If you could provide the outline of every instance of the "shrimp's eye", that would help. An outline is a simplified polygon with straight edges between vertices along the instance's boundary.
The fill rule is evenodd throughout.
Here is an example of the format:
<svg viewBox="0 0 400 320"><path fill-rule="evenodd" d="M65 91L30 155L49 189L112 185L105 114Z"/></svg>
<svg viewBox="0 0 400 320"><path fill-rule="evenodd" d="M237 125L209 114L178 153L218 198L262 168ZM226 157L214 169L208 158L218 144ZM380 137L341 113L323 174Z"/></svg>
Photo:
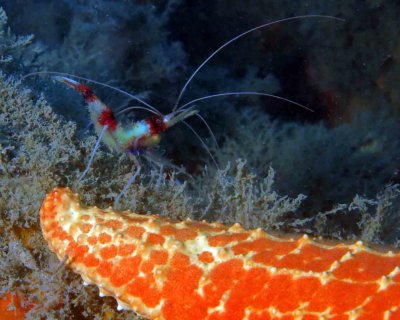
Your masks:
<svg viewBox="0 0 400 320"><path fill-rule="evenodd" d="M155 116L147 120L147 122L150 127L150 132L152 135L157 134L166 130L166 125L163 120L163 118L158 116Z"/></svg>

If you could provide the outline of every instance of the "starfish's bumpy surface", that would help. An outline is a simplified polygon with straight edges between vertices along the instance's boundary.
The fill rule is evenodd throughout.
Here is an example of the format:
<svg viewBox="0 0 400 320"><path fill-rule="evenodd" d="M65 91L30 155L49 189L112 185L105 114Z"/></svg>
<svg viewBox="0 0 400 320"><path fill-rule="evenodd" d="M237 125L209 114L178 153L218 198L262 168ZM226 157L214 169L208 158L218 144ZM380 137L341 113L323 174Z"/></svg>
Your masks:
<svg viewBox="0 0 400 320"><path fill-rule="evenodd" d="M133 310L152 319L181 320L189 319L193 320L242 319L255 320L278 319L302 319L306 320L329 319L356 319L361 320L400 319L400 253L389 251L375 251L359 243L324 242L304 236L290 238L273 236L261 230L246 230L236 224L230 227L221 224L192 221L177 222L155 215L140 215L130 212L114 212L110 209L103 210L95 207L83 207L78 197L67 188L55 188L44 200L41 210L41 223L43 234L49 245L61 260L65 259L74 271L82 276L84 282L97 285L101 295L113 296L121 308Z"/></svg>

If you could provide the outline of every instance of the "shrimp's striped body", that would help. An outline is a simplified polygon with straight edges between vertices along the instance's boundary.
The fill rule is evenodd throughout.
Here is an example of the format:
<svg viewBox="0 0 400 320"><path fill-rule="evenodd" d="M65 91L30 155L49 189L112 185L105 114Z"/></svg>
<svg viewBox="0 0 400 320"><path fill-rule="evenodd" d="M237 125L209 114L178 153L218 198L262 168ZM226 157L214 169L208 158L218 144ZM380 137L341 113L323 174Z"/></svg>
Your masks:
<svg viewBox="0 0 400 320"><path fill-rule="evenodd" d="M82 276L85 283L98 285L101 295L113 296L118 302L119 308L133 310L151 319L166 320L296 320L385 320L400 320L400 252L375 251L358 242L352 244L317 241L304 236L282 238L270 235L261 230L246 230L238 225L230 227L221 224L191 221L177 222L155 215L140 215L130 212L116 212L112 210L81 206L78 196L73 194L69 189L57 188L48 194L42 205L40 216L43 234L51 250L55 252L60 260L66 259L73 270Z"/></svg>
<svg viewBox="0 0 400 320"><path fill-rule="evenodd" d="M129 154L138 155L143 150L154 146L158 144L160 140L160 134L178 122L197 113L197 110L192 109L188 109L176 116L169 114L165 116L158 114L148 118L138 121L127 127L118 122L117 118L111 108L104 104L94 93L89 86L80 83L66 77L57 76L53 79L64 83L75 89L81 93L87 104L89 110L91 121L94 125L97 134L102 137L102 141L112 150L118 152L126 152ZM106 126L106 131L102 131ZM178 116L179 120L176 119Z"/></svg>

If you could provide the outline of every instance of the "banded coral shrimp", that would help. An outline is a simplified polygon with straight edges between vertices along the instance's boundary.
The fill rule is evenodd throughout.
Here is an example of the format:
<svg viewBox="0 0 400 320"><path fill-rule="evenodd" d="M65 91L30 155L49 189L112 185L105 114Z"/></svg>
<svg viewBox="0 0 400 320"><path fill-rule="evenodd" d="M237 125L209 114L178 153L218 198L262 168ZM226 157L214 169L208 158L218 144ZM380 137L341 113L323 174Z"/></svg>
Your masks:
<svg viewBox="0 0 400 320"><path fill-rule="evenodd" d="M254 96L263 96L279 100L303 108L313 113L313 110L297 102L274 94L252 91L242 91L222 92L203 96L181 104L184 95L189 85L201 69L216 55L227 46L252 32L277 24L293 20L314 18L321 19L329 19L343 21L343 19L332 16L322 15L301 15L277 20L263 24L247 30L230 39L215 50L200 64L185 82L170 113L165 115L152 105L132 94L110 85L90 79L62 72L41 71L28 74L23 78L39 75L52 75L54 80L64 83L80 92L88 105L91 119L98 137L90 155L88 162L78 181L82 180L90 168L97 150L102 142L111 150L120 153L125 153L133 162L135 171L128 180L120 194L115 199L114 206L117 206L121 198L140 173L142 166L138 158L139 156L153 163L154 161L147 152L160 142L160 134L169 128L181 122L189 128L209 155L216 167L218 165L206 143L192 126L186 122L187 118L194 116L198 117L207 129L213 141L217 144L216 139L210 127L194 104L198 102L219 97L247 95ZM127 96L141 105L128 107L116 113L96 96L90 87L73 79L81 80L109 88ZM149 118L137 121L128 127L121 125L117 117L127 111L143 110L153 115Z"/></svg>

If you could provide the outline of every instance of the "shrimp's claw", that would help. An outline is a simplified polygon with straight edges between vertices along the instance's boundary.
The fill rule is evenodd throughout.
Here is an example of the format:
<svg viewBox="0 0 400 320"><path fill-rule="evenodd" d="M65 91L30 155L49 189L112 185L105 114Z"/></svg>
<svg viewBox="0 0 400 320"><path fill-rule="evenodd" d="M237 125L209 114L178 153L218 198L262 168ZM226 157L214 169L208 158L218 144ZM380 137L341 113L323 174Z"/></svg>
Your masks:
<svg viewBox="0 0 400 320"><path fill-rule="evenodd" d="M188 107L190 108L183 109L177 112L174 112L164 116L164 121L165 125L169 128L178 123L183 121L187 118L192 116L198 114L199 111L193 107Z"/></svg>
<svg viewBox="0 0 400 320"><path fill-rule="evenodd" d="M53 76L52 79L56 81L61 82L71 87L80 92L83 96L86 102L90 103L97 99L95 95L89 86L80 83L72 79L62 76Z"/></svg>

